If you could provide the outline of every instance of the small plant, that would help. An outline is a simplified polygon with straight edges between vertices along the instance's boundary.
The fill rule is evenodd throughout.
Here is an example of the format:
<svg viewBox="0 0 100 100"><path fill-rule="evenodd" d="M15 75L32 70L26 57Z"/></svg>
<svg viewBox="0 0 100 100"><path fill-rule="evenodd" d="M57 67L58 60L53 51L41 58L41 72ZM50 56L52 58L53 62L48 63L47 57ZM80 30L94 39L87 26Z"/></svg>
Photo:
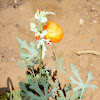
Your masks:
<svg viewBox="0 0 100 100"><path fill-rule="evenodd" d="M13 90L12 92L8 93L8 92L2 95L0 99L1 100L22 100L22 97L20 95L21 90L19 89L17 90Z"/></svg>
<svg viewBox="0 0 100 100"><path fill-rule="evenodd" d="M58 43L63 37L63 31L61 27L56 23L51 21L49 22L45 25L46 26L41 25L47 22L47 18L46 15L49 14L56 15L52 12L48 12L40 10L37 10L35 17L36 21L38 22L40 27L36 27L36 24L32 22L30 24L30 30L35 33L35 37L37 41L37 45L31 41L30 41L29 45L25 40L23 42L20 38L16 38L18 41L20 45L19 51L21 60L17 61L19 62L19 68L27 68L26 79L26 81L24 82L19 82L20 90L16 91L18 92L6 93L9 94L9 95L5 95L1 96L1 100L6 100L10 98L11 97L11 99L9 100L48 100L50 97L55 100L71 100L84 99L84 98L83 94L87 92L85 91L90 87L93 89L98 88L94 85L90 85L89 82L93 79L92 74L90 71L88 74L88 78L86 83L84 84L80 76L79 71L72 63L71 65L72 73L74 74L78 81L76 81L71 75L69 78L71 81L71 83L69 83L68 87L64 87L64 90L61 90L60 87L59 83L57 79L53 80L53 83L51 83L52 77L50 74L50 73L52 70L43 65L42 61L45 56L45 52L47 51L46 45L52 45L52 43ZM53 51L53 56L51 56L55 62L57 66L53 68L59 68L59 69L63 74L67 74L66 72L66 68L61 65L64 63L64 59L62 57L57 61L56 57L54 52ZM79 85L76 87L72 89L71 85L74 84ZM36 70L33 66L38 65L38 67ZM71 90L73 91L73 95L70 94ZM20 99L15 99L15 97L18 98ZM2 98L6 98L7 99L2 99ZM11 96L8 96L10 95L11 93ZM20 91L20 96L19 94Z"/></svg>

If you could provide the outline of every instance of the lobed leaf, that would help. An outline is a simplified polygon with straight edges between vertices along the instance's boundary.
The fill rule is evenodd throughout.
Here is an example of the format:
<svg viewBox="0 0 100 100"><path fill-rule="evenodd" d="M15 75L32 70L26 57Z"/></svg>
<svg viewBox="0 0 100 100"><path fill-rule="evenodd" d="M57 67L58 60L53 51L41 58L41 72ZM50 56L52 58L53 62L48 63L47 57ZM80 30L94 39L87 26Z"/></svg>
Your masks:
<svg viewBox="0 0 100 100"><path fill-rule="evenodd" d="M70 91L72 90L71 85L72 84L68 84L67 89L66 87L64 88L65 96L62 90L58 90L59 96L58 95L57 100L76 100L80 98L82 90L77 91L73 92L73 94L70 98ZM82 99L84 98L83 96Z"/></svg>
<svg viewBox="0 0 100 100"><path fill-rule="evenodd" d="M60 71L65 74L66 72L66 68L64 67L62 67L62 65L64 62L64 60L62 56L59 60L58 58L58 62L56 61L56 57L53 51L53 56L51 56L56 63Z"/></svg>
<svg viewBox="0 0 100 100"><path fill-rule="evenodd" d="M29 44L31 45L29 46L24 39L24 41L20 40L22 39L16 38L18 41L20 45L20 50L19 48L20 56L23 60L19 60L19 64L20 66L18 67L22 68L26 67L30 67L30 68L34 66L34 64L37 64L38 62L39 61L35 61L35 60L39 53L39 49L37 50L36 51L35 45L31 40Z"/></svg>
<svg viewBox="0 0 100 100"><path fill-rule="evenodd" d="M34 79L30 79L28 80L29 88L30 89L34 91L34 94L31 90L30 93L27 89L25 84L21 82L19 83L20 87L21 91L22 89L21 96L25 97L24 98L23 100L28 100L26 99L30 98L30 100L49 100L47 99L51 97L55 94L53 93L58 90L58 87L56 87L52 88L50 92L48 94L48 90L50 83L45 80L47 79L41 78L39 82L39 83L38 85L38 80L34 81ZM44 94L43 92L40 88L40 86L43 86L44 88Z"/></svg>
<svg viewBox="0 0 100 100"><path fill-rule="evenodd" d="M90 71L88 74L88 78L85 84L83 82L80 76L78 68L77 70L76 68L72 63L71 65L72 73L73 73L78 80L79 81L75 80L71 75L69 79L70 79L72 84L74 84L79 85L77 87L73 88L73 92L78 93L76 94L75 94L74 98L76 95L79 95L80 100L84 97L82 95L87 92L85 91L89 88L87 87L91 87L93 89L98 87L94 85L90 85L89 82L93 79L92 74ZM72 98L71 100L73 100Z"/></svg>
<svg viewBox="0 0 100 100"><path fill-rule="evenodd" d="M85 90L89 87L93 88L91 89L98 88L94 85L90 85L89 82L93 79L92 74L90 71L88 74L88 78L86 83L84 84L80 76L78 68L77 70L76 68L72 63L71 66L72 72L78 80L77 82L71 75L69 79L70 79L72 84L74 84L79 85L73 89L73 91L77 91L81 89L84 89ZM83 92L84 94L84 91Z"/></svg>

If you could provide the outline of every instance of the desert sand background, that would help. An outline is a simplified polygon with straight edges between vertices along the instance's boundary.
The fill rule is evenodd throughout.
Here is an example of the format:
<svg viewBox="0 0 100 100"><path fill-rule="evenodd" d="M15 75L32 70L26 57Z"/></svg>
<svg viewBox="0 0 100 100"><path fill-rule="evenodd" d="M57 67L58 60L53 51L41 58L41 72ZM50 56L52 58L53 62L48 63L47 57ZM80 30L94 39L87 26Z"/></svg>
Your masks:
<svg viewBox="0 0 100 100"><path fill-rule="evenodd" d="M34 19L34 14L36 13L37 9L46 9L46 11L50 11L55 13L56 15L57 16L52 15L48 15L48 21L53 21L57 23L62 27L64 35L63 39L58 43L54 43L53 42L51 46L48 46L48 50L46 51L46 55L43 61L44 62L45 62L48 68L53 68L55 64L51 57L53 55L52 52L56 52L55 53L57 59L61 57L65 58L64 59L64 65L67 69L66 74L67 75L63 74L57 69L57 77L60 83L62 88L70 82L69 78L68 80L69 75L72 75L70 67L70 63L72 63L79 69L80 73L81 76L84 82L86 82L87 76L90 70L93 74L94 79L91 82L91 84L95 84L98 88L94 90L93 91L90 87L88 90L86 94L85 95L85 100L100 100L100 54L91 54L93 53L88 54L86 53L80 56L76 55L76 52L79 51L89 50L94 51L100 53L100 0L0 0L0 94L1 94L6 91L6 88L8 88L7 81L10 77L15 90L19 88L19 81L25 81L25 77L26 69L22 69L18 68L18 59L20 59L19 54L19 45L16 39L16 37L20 38L23 40L27 40L27 42L32 41L36 42L36 40L34 36L34 33L30 31L30 22L35 22Z"/></svg>

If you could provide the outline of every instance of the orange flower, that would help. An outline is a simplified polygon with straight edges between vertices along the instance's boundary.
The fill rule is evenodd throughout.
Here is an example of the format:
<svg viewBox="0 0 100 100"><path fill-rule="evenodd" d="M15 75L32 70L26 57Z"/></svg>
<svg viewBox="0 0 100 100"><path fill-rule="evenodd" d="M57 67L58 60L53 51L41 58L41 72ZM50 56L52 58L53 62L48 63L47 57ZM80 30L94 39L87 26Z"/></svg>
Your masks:
<svg viewBox="0 0 100 100"><path fill-rule="evenodd" d="M39 40L40 39L40 35L36 36L36 39Z"/></svg>
<svg viewBox="0 0 100 100"><path fill-rule="evenodd" d="M60 41L63 37L63 32L62 28L56 23L51 21L49 22L48 22L46 26L43 27L43 31L44 30L46 29L48 32L48 34L43 38L47 39L50 39L50 42L55 42L56 43Z"/></svg>

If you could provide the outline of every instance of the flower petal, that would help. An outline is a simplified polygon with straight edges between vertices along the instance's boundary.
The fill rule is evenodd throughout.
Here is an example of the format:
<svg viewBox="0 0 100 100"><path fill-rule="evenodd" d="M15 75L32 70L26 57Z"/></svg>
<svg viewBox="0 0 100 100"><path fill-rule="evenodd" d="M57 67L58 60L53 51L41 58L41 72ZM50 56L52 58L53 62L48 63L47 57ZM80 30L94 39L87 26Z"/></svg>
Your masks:
<svg viewBox="0 0 100 100"><path fill-rule="evenodd" d="M42 33L43 35L47 35L48 34L47 30L43 30Z"/></svg>
<svg viewBox="0 0 100 100"><path fill-rule="evenodd" d="M55 13L51 12L46 12L46 14L50 14L57 15Z"/></svg>
<svg viewBox="0 0 100 100"><path fill-rule="evenodd" d="M41 23L43 23L47 22L47 18L46 17L42 17L41 19Z"/></svg>
<svg viewBox="0 0 100 100"><path fill-rule="evenodd" d="M31 28L35 28L36 26L36 24L32 22L31 21L30 26Z"/></svg>
<svg viewBox="0 0 100 100"><path fill-rule="evenodd" d="M30 30L34 32L38 32L38 29L36 28L30 28Z"/></svg>
<svg viewBox="0 0 100 100"><path fill-rule="evenodd" d="M39 33L41 32L36 32L35 35L35 37L41 34Z"/></svg>

